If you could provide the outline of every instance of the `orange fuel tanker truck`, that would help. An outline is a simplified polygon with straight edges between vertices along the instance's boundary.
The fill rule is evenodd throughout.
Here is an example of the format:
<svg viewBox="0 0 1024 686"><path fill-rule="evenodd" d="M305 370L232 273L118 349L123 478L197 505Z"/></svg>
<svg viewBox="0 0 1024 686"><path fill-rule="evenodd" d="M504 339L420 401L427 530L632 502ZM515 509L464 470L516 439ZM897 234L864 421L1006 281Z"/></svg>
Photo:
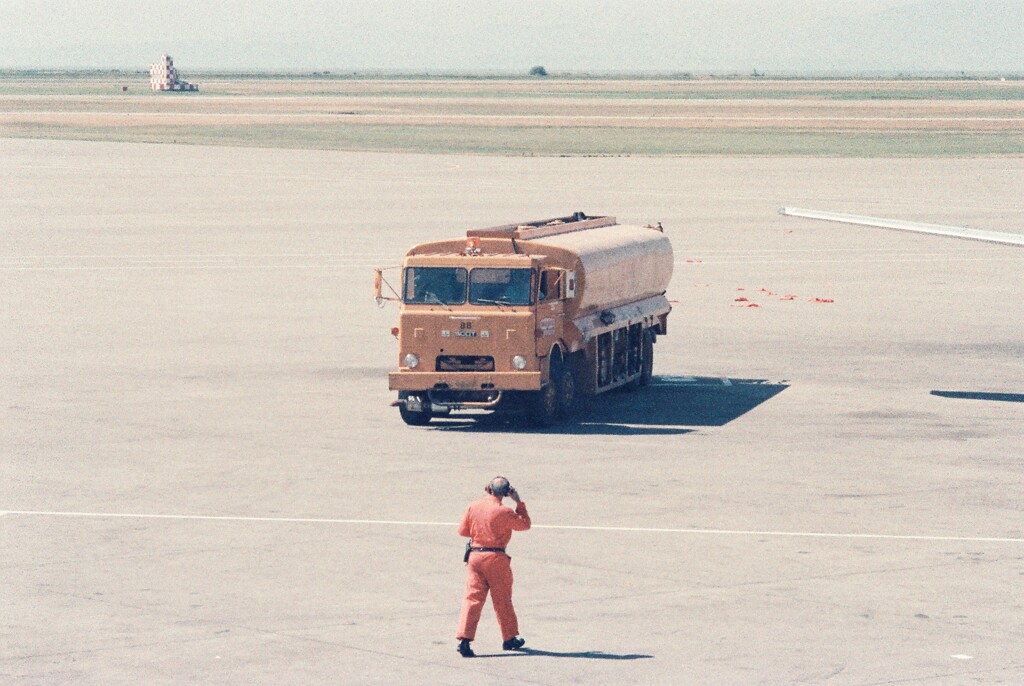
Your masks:
<svg viewBox="0 0 1024 686"><path fill-rule="evenodd" d="M405 423L420 426L457 410L488 410L523 413L543 426L572 416L582 402L613 388L643 386L651 379L654 343L667 332L667 317L671 309L665 294L673 269L673 248L660 227L619 225L613 216L591 217L579 212L571 216L467 231L467 237L419 244L408 251L401 267L401 287L385 298L383 270L377 270L375 289L377 300L400 300L399 326L391 331L399 339L398 370L389 374L389 388L399 392L396 404Z"/></svg>

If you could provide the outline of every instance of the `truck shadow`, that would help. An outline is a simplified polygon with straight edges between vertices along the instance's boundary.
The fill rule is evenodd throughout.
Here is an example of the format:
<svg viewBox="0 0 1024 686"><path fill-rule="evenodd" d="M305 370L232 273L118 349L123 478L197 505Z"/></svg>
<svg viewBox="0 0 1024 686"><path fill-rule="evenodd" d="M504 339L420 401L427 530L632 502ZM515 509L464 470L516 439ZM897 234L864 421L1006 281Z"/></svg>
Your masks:
<svg viewBox="0 0 1024 686"><path fill-rule="evenodd" d="M754 379L734 379L709 377L656 376L648 386L634 391L614 391L593 398L574 421L545 428L534 427L519 418L496 415L471 419L463 417L437 421L432 425L436 430L495 432L514 432L562 434L639 435L679 435L691 432L697 427L722 426L740 417L787 388L788 383Z"/></svg>

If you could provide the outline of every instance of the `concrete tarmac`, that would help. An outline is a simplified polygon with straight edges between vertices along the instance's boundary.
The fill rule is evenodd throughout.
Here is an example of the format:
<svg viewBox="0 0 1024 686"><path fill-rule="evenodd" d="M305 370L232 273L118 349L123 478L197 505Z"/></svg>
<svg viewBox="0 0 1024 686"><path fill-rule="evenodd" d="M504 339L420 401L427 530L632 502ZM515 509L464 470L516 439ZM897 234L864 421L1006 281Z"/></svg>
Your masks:
<svg viewBox="0 0 1024 686"><path fill-rule="evenodd" d="M1024 476L1024 249L779 217L780 205L1024 233L1024 159L616 158L509 158L325 152L6 139L0 150L0 682L20 684L303 683L747 684L1018 683L1024 680L1024 518L1020 497ZM397 358L394 304L379 310L371 298L372 266L397 265L409 245L483 226L575 212L616 214L625 223L663 222L677 252L669 334L657 341L654 387L600 399L575 423L543 431L455 419L416 429L401 424L385 379ZM515 599L527 651L503 653L492 610L485 607L473 661L457 656L454 637L465 574L455 522L494 474L508 475L529 506L536 528L512 537Z"/></svg>

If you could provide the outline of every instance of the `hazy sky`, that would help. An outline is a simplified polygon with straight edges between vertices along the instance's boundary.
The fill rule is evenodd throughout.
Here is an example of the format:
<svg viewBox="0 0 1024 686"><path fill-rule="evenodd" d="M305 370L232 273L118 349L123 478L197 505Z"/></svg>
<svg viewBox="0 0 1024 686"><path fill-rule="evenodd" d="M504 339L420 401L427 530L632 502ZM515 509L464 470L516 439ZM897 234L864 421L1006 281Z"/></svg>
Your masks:
<svg viewBox="0 0 1024 686"><path fill-rule="evenodd" d="M0 68L112 68L145 69L163 52L169 52L185 75L191 69L228 69L446 71L495 71L519 73L541 64L551 71L672 71L855 72L991 72L1024 73L1024 0L490 0L334 0L66 0L0 0Z"/></svg>

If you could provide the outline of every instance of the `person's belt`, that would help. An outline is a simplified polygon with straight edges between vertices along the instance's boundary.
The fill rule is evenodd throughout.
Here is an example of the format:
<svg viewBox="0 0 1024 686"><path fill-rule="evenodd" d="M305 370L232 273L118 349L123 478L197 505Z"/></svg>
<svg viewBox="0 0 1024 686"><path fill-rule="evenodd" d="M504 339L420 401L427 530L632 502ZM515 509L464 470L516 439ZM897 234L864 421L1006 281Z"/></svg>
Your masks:
<svg viewBox="0 0 1024 686"><path fill-rule="evenodd" d="M505 548L485 547L472 547L468 550L471 552L494 552L505 553Z"/></svg>

